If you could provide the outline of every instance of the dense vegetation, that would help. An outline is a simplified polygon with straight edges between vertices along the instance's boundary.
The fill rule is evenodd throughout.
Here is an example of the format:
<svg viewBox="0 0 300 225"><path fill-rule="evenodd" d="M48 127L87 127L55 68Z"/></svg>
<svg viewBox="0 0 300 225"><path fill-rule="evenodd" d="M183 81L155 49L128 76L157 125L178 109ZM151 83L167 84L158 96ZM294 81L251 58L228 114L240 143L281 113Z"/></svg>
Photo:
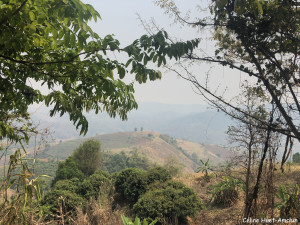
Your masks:
<svg viewBox="0 0 300 225"><path fill-rule="evenodd" d="M299 167L293 165L297 170L292 171L289 161L294 144L294 139L300 141L299 117L300 113L299 88L300 53L299 24L299 0L270 1L264 0L227 0L209 1L209 15L192 22L189 15L184 17L172 0L156 0L157 4L173 15L181 24L199 28L211 27L215 48L212 56L198 47L201 40L197 37L189 41L175 43L165 30L152 31L147 27L149 35L144 35L125 48L111 34L102 38L89 27L88 21L100 19L99 13L90 5L77 0L2 0L0 7L0 150L10 155L0 186L0 224L32 224L36 223L81 224L118 224L118 210L124 210L125 214L159 224L185 224L195 222L201 224L206 215L204 205L197 195L202 197L208 207L222 207L224 217L239 203L236 213L231 215L230 221L236 224L252 218L276 220L276 222L300 222ZM32 122L27 108L32 104L42 103L51 107L50 116L67 114L81 134L86 134L89 125L84 113L93 110L96 114L105 110L111 118L118 116L123 120L127 119L127 112L138 107L134 97L133 83L126 84L123 79L129 73L136 75L134 80L140 83L161 78L161 72L147 68L149 62L158 67L167 64L167 59L179 61L175 67L167 65L169 70L192 83L194 90L214 106L236 120L235 125L230 127L227 132L237 154L230 165L219 170L209 168L209 160L201 164L198 172L204 172L204 176L200 176L198 186L186 182L195 189L205 187L209 192L195 191L178 180L186 177L172 177L172 171L163 167L151 167L143 157L134 152L128 156L111 155L104 166L111 174L99 169L103 164L100 143L94 140L89 140L81 145L63 162L59 162L51 188L45 191L39 177L34 174L36 159L28 159L26 149L31 138L43 137L49 133L48 128L40 132ZM241 94L231 101L209 87L209 72L204 82L190 71L195 62L209 62L233 69L247 77L248 82L243 82ZM181 154L198 163L198 159L189 154L170 137L162 134L161 139L173 146ZM109 57L115 53L124 53L124 63ZM276 157L282 146L283 152L280 163ZM295 164L299 163L299 153L292 156ZM222 222L215 217L208 222L215 224ZM203 213L203 217L194 218L197 213ZM123 222L132 223L123 215ZM114 169L119 159L123 163ZM16 149L9 148L13 144L18 144ZM133 166L140 168L125 168Z"/></svg>
<svg viewBox="0 0 300 225"><path fill-rule="evenodd" d="M294 154L293 153L292 159L294 163L300 163L300 153L298 152Z"/></svg>
<svg viewBox="0 0 300 225"><path fill-rule="evenodd" d="M59 163L51 188L45 191L40 201L35 203L38 214L34 216L41 222L51 222L61 223L63 216L65 224L72 224L86 215L86 221L95 221L94 215L89 210L105 210L110 216L111 220L117 216L121 218L119 210L132 218L137 217L150 223L161 224L190 224L192 220L196 224L210 224L202 220L201 216L213 210L222 217L222 209L231 208L236 211L241 209L234 206L242 201L241 197L245 191L244 184L243 170L234 168L231 163L223 168L214 168L211 173L209 161L204 162L200 168L201 175L189 178L182 176L174 178L168 168L159 166L144 168L126 168L110 174L102 170L97 169L91 174L86 174L81 171L77 162L71 157ZM281 218L297 218L300 200L297 196L298 187L292 185L288 186L283 184L276 185L276 203L273 208L279 213ZM83 152L90 147L88 143L95 143L96 147L100 145L90 140L80 146L84 156L89 157ZM138 152L133 152L127 155L123 152L118 155L130 160L131 154L138 158ZM267 190L260 192L261 196L268 195ZM275 174L280 180L281 172ZM268 177L268 173L264 173L264 180ZM110 220L103 220L108 225ZM290 177L296 176L290 173ZM264 203L259 201L259 205ZM298 169L294 171L299 173ZM120 221L114 223L120 224ZM184 184L188 183L189 187ZM125 220L129 223L129 219ZM90 222L96 224L97 222Z"/></svg>
<svg viewBox="0 0 300 225"><path fill-rule="evenodd" d="M119 205L132 207L133 213L141 218L151 222L156 219L158 224L162 224L166 221L176 220L182 224L186 223L186 216L195 216L196 212L203 207L201 201L193 190L178 182L172 181L172 177L168 169L161 167L153 167L146 170L135 168L127 168L111 175L103 170L96 170L91 173L84 173L87 168L79 166L82 161L75 161L72 156L61 162L60 162L51 188L44 196L40 203L41 206L39 210L40 214L45 215L42 220L49 221L56 221L64 215L69 215L65 219L65 223L72 223L71 218L76 217L77 208L80 207L85 213L89 201L94 200L101 202L106 198L112 198L111 207L115 208ZM89 140L83 143L79 148L81 152L82 160L89 161L94 155L85 154L100 145L94 140ZM133 161L139 156L134 151L131 156L126 157L125 152L118 155ZM78 153L78 151L74 151L74 155Z"/></svg>
<svg viewBox="0 0 300 225"><path fill-rule="evenodd" d="M127 168L139 168L144 170L148 170L151 167L152 163L150 163L149 159L144 156L136 151L131 151L127 154L123 151L115 154L103 153L103 157L101 169L102 169L111 173L119 172L120 171Z"/></svg>

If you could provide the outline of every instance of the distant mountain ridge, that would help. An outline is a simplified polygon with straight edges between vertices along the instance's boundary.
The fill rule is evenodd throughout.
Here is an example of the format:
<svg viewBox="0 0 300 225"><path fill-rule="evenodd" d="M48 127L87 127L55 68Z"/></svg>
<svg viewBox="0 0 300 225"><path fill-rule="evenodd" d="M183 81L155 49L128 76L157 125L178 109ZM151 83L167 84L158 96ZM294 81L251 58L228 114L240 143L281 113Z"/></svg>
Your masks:
<svg viewBox="0 0 300 225"><path fill-rule="evenodd" d="M158 103L139 103L139 107L138 110L130 112L127 121L122 121L118 118L110 118L106 113L98 114L90 113L86 115L89 123L89 130L86 137L91 137L100 134L112 133L119 132L132 131L136 128L146 130L150 130L168 134L179 139L184 139L205 144L214 144L223 145L227 143L225 133L228 127L233 122L225 114L214 110L207 110L205 105L173 105ZM66 115L62 117L57 116L53 117L49 117L49 109L45 107L41 107L37 110L31 107L31 111L35 111L32 115L33 120L37 123L43 124L43 127L48 127L54 132L53 135L56 139L67 139L79 137L79 133Z"/></svg>

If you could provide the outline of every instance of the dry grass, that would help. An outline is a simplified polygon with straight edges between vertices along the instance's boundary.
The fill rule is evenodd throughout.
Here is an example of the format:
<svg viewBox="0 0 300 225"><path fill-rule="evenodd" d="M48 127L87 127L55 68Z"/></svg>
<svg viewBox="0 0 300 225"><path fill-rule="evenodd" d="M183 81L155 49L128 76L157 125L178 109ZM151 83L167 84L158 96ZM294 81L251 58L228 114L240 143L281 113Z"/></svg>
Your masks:
<svg viewBox="0 0 300 225"><path fill-rule="evenodd" d="M226 208L214 207L211 206L211 195L210 193L214 185L221 181L221 177L210 174L212 177L209 183L204 180L204 174L200 173L193 173L195 174L186 175L175 179L184 183L195 190L198 196L202 201L205 204L206 208L200 211L195 218L188 218L189 224L194 225L205 225L218 224L222 225L233 224L237 224L237 222L241 220L240 215L242 215L243 205L243 199L241 190L239 193L240 197L238 201L231 207Z"/></svg>
<svg viewBox="0 0 300 225"><path fill-rule="evenodd" d="M85 225L122 225L121 214L124 213L120 210L117 210L113 211L111 207L111 205L106 205L98 203L95 201L90 201L87 208L85 214L81 208L77 208L77 215L76 224Z"/></svg>
<svg viewBox="0 0 300 225"><path fill-rule="evenodd" d="M195 218L188 218L190 225L205 225L218 224L222 225L237 224L242 224L242 218L244 207L244 193L241 189L239 192L239 198L237 202L232 206L227 208L215 207L210 204L210 200L211 196L210 192L215 184L221 181L223 174L222 172L216 175L212 176L211 182L206 182L203 178L204 174L199 173L189 174L184 174L174 179L181 182L194 189L199 197L206 206L206 209L201 210ZM277 169L274 173L274 185L275 193L277 192L280 185L290 186L291 187L297 184L300 186L300 165L292 165L290 166L286 165L284 174L279 168L279 165L276 166ZM262 183L259 194L259 197L256 203L257 205L257 212L256 214L258 218L262 217L271 218L272 213L274 218L279 218L279 210L275 209L273 212L267 202L266 194L269 190L265 190L264 182L266 174L263 174ZM240 170L235 170L231 172L236 177L242 177L243 172ZM275 203L280 200L275 198Z"/></svg>
<svg viewBox="0 0 300 225"><path fill-rule="evenodd" d="M224 171L213 175L210 181L206 182L203 178L205 174L199 173L188 173L182 174L174 178L174 179L183 183L189 187L193 188L206 207L206 208L198 212L198 214L193 218L188 218L189 224L192 225L215 225L213 224L221 225L242 224L242 218L244 207L244 194L242 190L239 191L239 199L233 206L225 208L223 207L212 206L210 202L212 187L222 180L222 176L226 175ZM96 201L91 200L88 204L85 210L77 208L76 213L77 217L71 218L74 222L71 224L90 225L122 225L121 214L125 214L132 217L132 213L127 205L119 207L115 210L112 210L112 199L110 195L106 195L101 199L101 203ZM300 186L300 165L285 166L285 171L283 174L276 164L277 169L274 173L275 192L277 192L280 185L291 186L291 187L297 184ZM257 217L264 217L271 218L272 211L267 203L266 194L269 190L265 190L264 182L266 174L264 172L262 179L262 183L259 194L259 197L257 201ZM231 171L231 175L242 178L244 172L241 168ZM273 211L273 216L278 218L280 214L278 210ZM39 221L35 223L32 220L32 224L47 224ZM60 222L56 223L52 220L53 224L63 224ZM275 203L279 201L279 199L275 199Z"/></svg>
<svg viewBox="0 0 300 225"><path fill-rule="evenodd" d="M161 164L165 164L169 157L175 157L181 164L185 165L185 172L193 172L194 162L175 147L167 143L159 137L160 133L145 131L140 131L136 132L123 132L111 134L104 134L93 138L100 140L103 152L118 153L122 151L128 152L136 149L140 152L142 152L156 163ZM204 146L200 144L182 140L177 140L179 146L183 148L187 152L191 154L195 152L199 158L204 159L210 158L211 162L216 164L222 160L229 152L227 150L217 146L210 145ZM60 143L51 145L50 150L46 151L47 154L51 155L55 158L64 159L71 155L74 149L87 139L83 138L66 141Z"/></svg>

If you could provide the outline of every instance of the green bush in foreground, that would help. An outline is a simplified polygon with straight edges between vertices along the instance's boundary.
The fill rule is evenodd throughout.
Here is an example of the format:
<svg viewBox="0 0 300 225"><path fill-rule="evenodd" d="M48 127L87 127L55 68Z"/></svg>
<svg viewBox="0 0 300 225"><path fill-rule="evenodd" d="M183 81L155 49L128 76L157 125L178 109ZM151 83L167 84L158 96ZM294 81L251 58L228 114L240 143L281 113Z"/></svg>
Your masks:
<svg viewBox="0 0 300 225"><path fill-rule="evenodd" d="M224 177L224 180L214 186L214 188L212 192L212 201L213 205L216 205L225 207L229 207L233 205L238 199L238 189L242 187L242 184L240 180L234 178L228 177L230 178Z"/></svg>
<svg viewBox="0 0 300 225"><path fill-rule="evenodd" d="M84 178L84 174L79 169L75 161L71 156L64 161L59 163L57 171L56 170L56 175L54 179L53 183L57 182L59 180L66 180L74 178L77 178L81 180Z"/></svg>
<svg viewBox="0 0 300 225"><path fill-rule="evenodd" d="M148 221L152 221L157 218L158 224L170 223L173 221L178 221L179 224L187 224L187 216L194 216L198 210L203 208L201 201L196 194L192 189L187 187L182 183L171 181L165 183L157 186L153 186L152 189L140 197L138 201L134 204L133 209L134 213L140 218L144 218Z"/></svg>
<svg viewBox="0 0 300 225"><path fill-rule="evenodd" d="M162 182L164 182L168 180L172 179L172 178L169 171L165 168L160 166L158 166L149 170L146 175L147 176L146 181L147 179L147 184L151 184L157 181Z"/></svg>
<svg viewBox="0 0 300 225"><path fill-rule="evenodd" d="M146 179L146 172L142 170L135 168L130 168L128 169L123 170L118 174L117 175L115 181L115 188L116 192L120 194L123 199L128 201L133 204L134 203L138 200L139 196L145 193L146 191L147 184Z"/></svg>
<svg viewBox="0 0 300 225"><path fill-rule="evenodd" d="M102 189L107 190L107 187L110 187L111 183L110 176L107 172L97 171L87 178L83 180L79 180L78 178L74 178L70 180L59 180L53 185L52 190L47 193L44 197L41 202L41 208L40 212L45 215L46 215L45 220L52 220L58 217L62 214L67 215L72 215L75 211L76 207L85 207L87 202L91 198L98 199L100 192L101 194Z"/></svg>
<svg viewBox="0 0 300 225"><path fill-rule="evenodd" d="M87 199L92 198L98 199L100 192L101 194L101 189L105 186L110 186L111 184L110 175L106 172L99 170L97 171L82 182L80 183L76 192Z"/></svg>
<svg viewBox="0 0 300 225"><path fill-rule="evenodd" d="M74 193L77 192L78 186L82 181L78 180L80 179L74 178L70 180L59 180L53 185L52 190L62 190L69 191Z"/></svg>
<svg viewBox="0 0 300 225"><path fill-rule="evenodd" d="M155 220L153 221L149 224L147 220L145 219L144 219L142 224L141 220L137 217L135 219L133 223L130 218L126 217L123 213L121 216L123 224L126 225L155 225L157 221Z"/></svg>
<svg viewBox="0 0 300 225"><path fill-rule="evenodd" d="M85 205L86 205L86 200L79 195L73 192L68 190L64 190L54 189L47 193L45 197L43 199L41 203L41 209L44 215L46 215L46 220L50 220L55 219L56 215L59 216L60 214L67 215L65 214L71 215L73 211L74 212L76 207L81 207Z"/></svg>
<svg viewBox="0 0 300 225"><path fill-rule="evenodd" d="M291 190L288 189L284 186L279 186L277 195L275 194L278 199L280 199L280 203L279 201L275 206L276 209L277 207L280 211L280 217L283 218L292 218L296 217L300 215L300 198L299 189L298 185L294 185L296 186Z"/></svg>
<svg viewBox="0 0 300 225"><path fill-rule="evenodd" d="M118 174L116 175L115 184L115 188L116 192L120 194L123 199L128 201L133 204L138 201L139 197L146 192L149 185L157 182L162 183L172 178L169 172L165 168L161 167L155 167L148 171L144 171L136 168L131 168L123 170Z"/></svg>

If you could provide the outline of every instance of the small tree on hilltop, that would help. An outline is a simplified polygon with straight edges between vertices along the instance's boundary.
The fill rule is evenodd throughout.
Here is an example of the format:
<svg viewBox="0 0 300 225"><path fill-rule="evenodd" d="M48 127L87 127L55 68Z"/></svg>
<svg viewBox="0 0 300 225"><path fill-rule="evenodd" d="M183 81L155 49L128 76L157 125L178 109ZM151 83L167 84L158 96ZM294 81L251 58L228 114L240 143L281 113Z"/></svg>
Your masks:
<svg viewBox="0 0 300 225"><path fill-rule="evenodd" d="M85 142L76 149L73 154L73 157L78 166L78 167L84 174L89 175L93 174L100 166L101 160L101 146L98 140L91 139Z"/></svg>

